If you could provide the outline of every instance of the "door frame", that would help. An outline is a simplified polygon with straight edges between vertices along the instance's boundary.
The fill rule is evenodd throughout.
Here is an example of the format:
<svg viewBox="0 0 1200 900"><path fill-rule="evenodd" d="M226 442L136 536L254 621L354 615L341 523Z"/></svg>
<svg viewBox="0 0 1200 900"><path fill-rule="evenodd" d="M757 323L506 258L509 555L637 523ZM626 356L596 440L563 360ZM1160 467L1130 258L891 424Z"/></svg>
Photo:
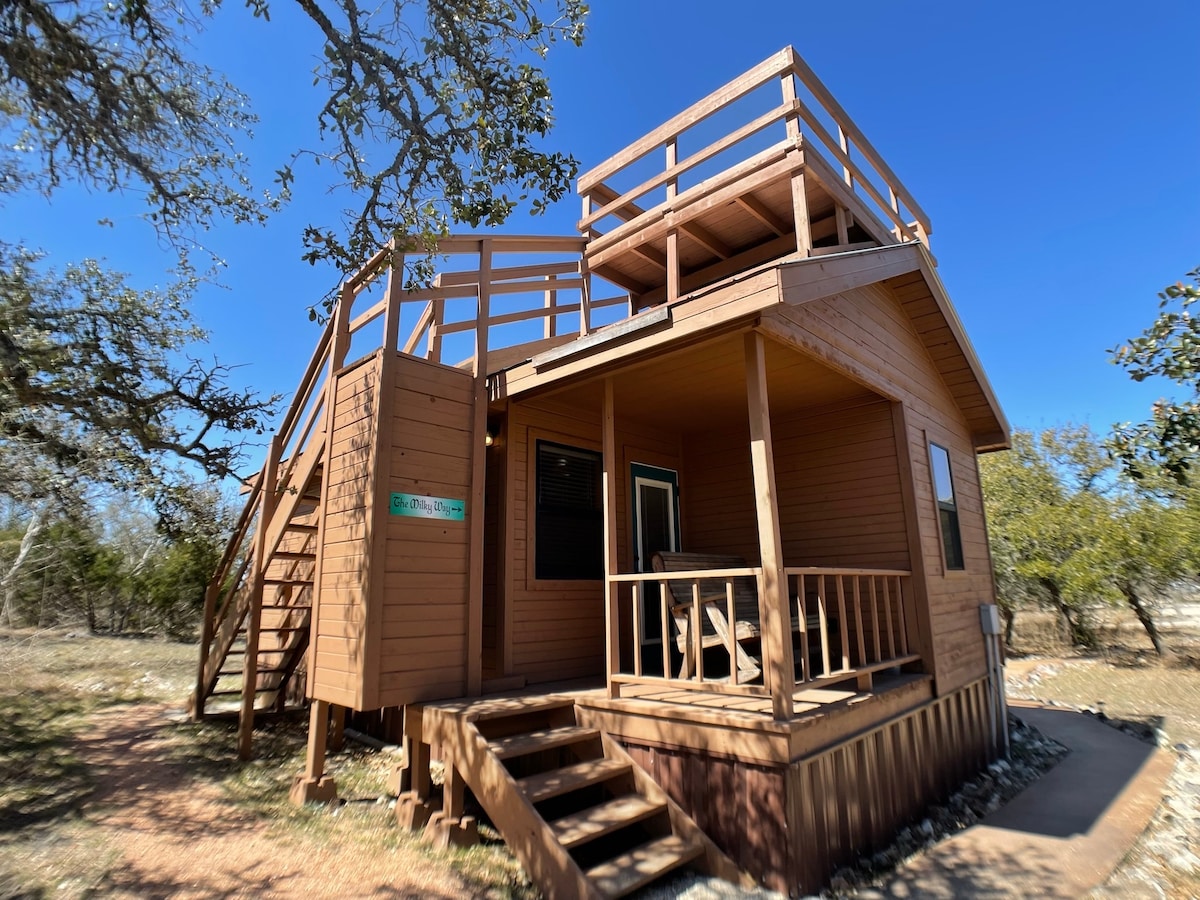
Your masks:
<svg viewBox="0 0 1200 900"><path fill-rule="evenodd" d="M631 511L633 567L635 572L650 572L650 561L641 559L641 516L640 489L643 485L664 488L670 493L670 518L669 523L672 547L666 549L679 552L681 545L681 522L679 496L678 470L631 461L629 468ZM642 632L635 637L642 646L649 644L658 645L661 641L661 636L647 640L645 633L646 615L640 616Z"/></svg>

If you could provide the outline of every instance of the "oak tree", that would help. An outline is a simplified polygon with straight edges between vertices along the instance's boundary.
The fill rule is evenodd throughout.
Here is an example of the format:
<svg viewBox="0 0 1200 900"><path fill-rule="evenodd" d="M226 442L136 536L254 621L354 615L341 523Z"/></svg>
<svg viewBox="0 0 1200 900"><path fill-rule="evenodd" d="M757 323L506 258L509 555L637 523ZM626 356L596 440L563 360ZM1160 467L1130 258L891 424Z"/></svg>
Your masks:
<svg viewBox="0 0 1200 900"><path fill-rule="evenodd" d="M1124 367L1136 382L1159 377L1174 382L1184 393L1173 399L1163 398L1154 403L1149 421L1117 425L1110 440L1110 446L1129 474L1136 479L1151 477L1159 470L1181 484L1196 479L1196 469L1200 462L1200 319L1195 316L1192 308L1200 299L1200 268L1188 273L1187 278L1165 288L1159 294L1159 313L1152 324L1140 335L1110 351L1110 360Z"/></svg>

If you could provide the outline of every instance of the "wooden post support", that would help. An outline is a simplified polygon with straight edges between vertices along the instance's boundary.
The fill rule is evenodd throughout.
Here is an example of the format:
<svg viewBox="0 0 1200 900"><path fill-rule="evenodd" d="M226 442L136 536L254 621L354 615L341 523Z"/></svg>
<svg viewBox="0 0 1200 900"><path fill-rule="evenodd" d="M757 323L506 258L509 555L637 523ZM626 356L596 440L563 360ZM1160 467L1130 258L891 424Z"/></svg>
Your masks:
<svg viewBox="0 0 1200 900"><path fill-rule="evenodd" d="M616 520L617 500L617 468L615 426L614 391L612 378L605 378L604 390L602 434L603 480L603 509L605 580L606 656L606 674L609 697L616 698L619 694L619 686L612 678L620 669L619 615L619 588L610 578L617 574L617 524Z"/></svg>
<svg viewBox="0 0 1200 900"><path fill-rule="evenodd" d="M405 708L404 719L404 768L399 777L398 792L395 815L398 824L407 830L414 831L424 828L434 813L431 797L430 758L431 747L424 742L422 731L422 713L419 705L410 705Z"/></svg>
<svg viewBox="0 0 1200 900"><path fill-rule="evenodd" d="M793 694L795 683L794 661L790 625L790 610L779 520L766 375L764 338L760 332L752 331L745 336L745 363L752 460L762 573L759 601L764 661L764 680L771 693L774 717L781 722L793 718Z"/></svg>
<svg viewBox="0 0 1200 900"><path fill-rule="evenodd" d="M459 763L449 755L445 760L442 810L433 813L425 827L423 839L442 850L451 846L468 847L479 843L477 821L473 816L464 816L466 784L459 770Z"/></svg>
<svg viewBox="0 0 1200 900"><path fill-rule="evenodd" d="M347 708L334 704L330 704L330 723L327 741L327 747L329 751L336 752L344 748L345 740L345 728Z"/></svg>
<svg viewBox="0 0 1200 900"><path fill-rule="evenodd" d="M488 402L487 375L488 341L492 260L492 240L484 237L480 243L480 259L477 314L475 334L474 401L471 452L470 500L467 511L470 539L466 634L467 671L466 676L466 692L468 696L478 696L482 690L482 628L485 521L486 441Z"/></svg>
<svg viewBox="0 0 1200 900"><path fill-rule="evenodd" d="M295 777L289 796L292 803L296 805L302 805L309 802L335 802L337 798L336 783L332 777L324 775L324 764L328 735L330 704L324 701L314 700L310 708L310 721L305 772Z"/></svg>

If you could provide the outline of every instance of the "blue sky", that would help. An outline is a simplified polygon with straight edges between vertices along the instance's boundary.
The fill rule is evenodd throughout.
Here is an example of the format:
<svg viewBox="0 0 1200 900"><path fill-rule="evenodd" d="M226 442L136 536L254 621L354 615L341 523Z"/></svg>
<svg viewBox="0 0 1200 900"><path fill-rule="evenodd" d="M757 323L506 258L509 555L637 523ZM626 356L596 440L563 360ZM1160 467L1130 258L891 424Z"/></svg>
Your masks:
<svg viewBox="0 0 1200 900"><path fill-rule="evenodd" d="M1200 264L1200 76L1192 51L1200 26L1200 4L1192 2L961 2L822 4L765 1L739 5L698 0L594 0L584 47L556 46L548 63L558 120L550 143L575 154L585 170L779 49L792 43L847 110L930 216L939 271L1012 425L1037 428L1073 421L1106 430L1113 422L1141 418L1166 385L1136 385L1107 360L1106 349L1139 332L1154 317L1158 289ZM222 229L209 240L228 263L223 289L205 289L196 311L212 333L211 350L222 362L243 364L236 377L266 392L292 390L318 336L305 311L329 286L330 274L300 262L302 224L311 219L329 220L331 202L316 183L302 183L291 207L265 228ZM276 0L270 24L252 18L230 0L197 48L251 96L261 120L249 152L262 172L271 173L299 144L313 144L319 95L312 86L312 67L321 43L315 29ZM85 255L102 256L146 282L160 280L169 259L132 215L137 206L119 197L65 191L47 202L29 197L7 205L5 233L51 249L57 262ZM515 233L574 233L580 205L573 195L539 220L518 212L504 230ZM102 215L118 220L115 230L93 225Z"/></svg>

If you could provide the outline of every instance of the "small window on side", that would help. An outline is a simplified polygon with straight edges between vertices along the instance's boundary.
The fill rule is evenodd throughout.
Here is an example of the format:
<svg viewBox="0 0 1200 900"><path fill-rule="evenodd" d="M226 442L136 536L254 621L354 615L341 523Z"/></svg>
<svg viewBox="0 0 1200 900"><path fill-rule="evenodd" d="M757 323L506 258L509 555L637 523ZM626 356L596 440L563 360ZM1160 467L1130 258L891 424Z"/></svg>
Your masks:
<svg viewBox="0 0 1200 900"><path fill-rule="evenodd" d="M949 453L947 449L935 443L930 443L930 454L936 503L937 504L944 559L947 570L961 570L965 569L958 512L950 464Z"/></svg>
<svg viewBox="0 0 1200 900"><path fill-rule="evenodd" d="M544 441L537 441L536 478L537 482L535 552L535 577L540 580L591 580L604 578L603 549L602 478L603 468L601 453Z"/></svg>

